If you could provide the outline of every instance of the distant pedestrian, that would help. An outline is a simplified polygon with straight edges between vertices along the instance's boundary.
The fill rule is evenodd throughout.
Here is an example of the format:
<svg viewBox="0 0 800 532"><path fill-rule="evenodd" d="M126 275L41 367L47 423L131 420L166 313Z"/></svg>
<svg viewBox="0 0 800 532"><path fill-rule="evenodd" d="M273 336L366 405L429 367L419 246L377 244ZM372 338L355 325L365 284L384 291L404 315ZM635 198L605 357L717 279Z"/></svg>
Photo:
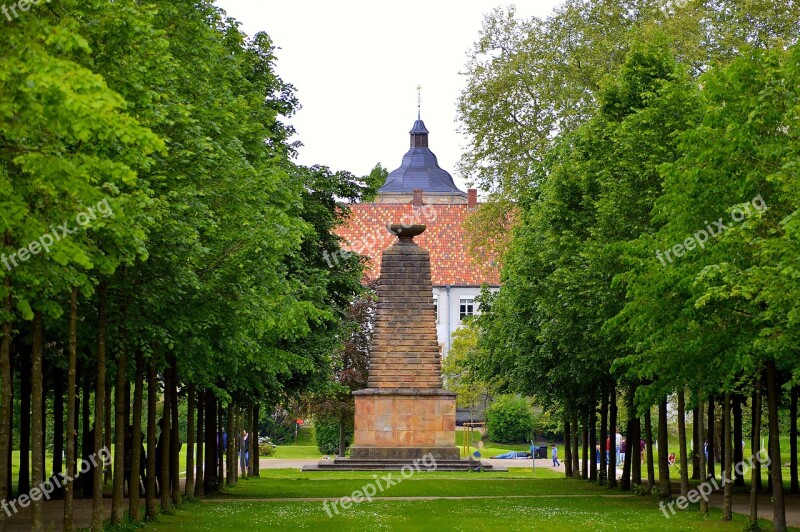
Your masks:
<svg viewBox="0 0 800 532"><path fill-rule="evenodd" d="M555 444L553 444L552 447L552 453L553 467L557 467L561 465L558 459L558 450Z"/></svg>
<svg viewBox="0 0 800 532"><path fill-rule="evenodd" d="M246 479L249 463L248 434L245 429L242 429L240 438L239 439L239 458L241 470L242 471L241 476Z"/></svg>

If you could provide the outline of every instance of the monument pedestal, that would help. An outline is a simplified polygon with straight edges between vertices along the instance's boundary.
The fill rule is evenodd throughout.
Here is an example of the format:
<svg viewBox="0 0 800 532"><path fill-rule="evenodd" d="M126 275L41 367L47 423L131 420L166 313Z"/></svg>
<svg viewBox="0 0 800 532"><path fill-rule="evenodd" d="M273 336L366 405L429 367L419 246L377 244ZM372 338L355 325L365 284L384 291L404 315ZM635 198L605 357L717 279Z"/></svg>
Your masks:
<svg viewBox="0 0 800 532"><path fill-rule="evenodd" d="M456 394L442 389L408 388L371 388L354 392L355 400L355 435L350 457L354 459L385 460L391 459L414 460L429 454L436 460L459 460L459 450L455 443Z"/></svg>

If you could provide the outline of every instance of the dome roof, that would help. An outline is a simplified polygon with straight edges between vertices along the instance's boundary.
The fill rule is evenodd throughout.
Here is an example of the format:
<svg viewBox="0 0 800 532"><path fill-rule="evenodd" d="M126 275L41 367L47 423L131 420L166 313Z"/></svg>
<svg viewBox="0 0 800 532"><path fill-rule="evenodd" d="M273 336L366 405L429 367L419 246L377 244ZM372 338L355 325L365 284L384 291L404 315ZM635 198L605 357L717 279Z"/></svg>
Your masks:
<svg viewBox="0 0 800 532"><path fill-rule="evenodd" d="M428 147L428 132L422 119L416 120L410 133L411 137L411 148L403 157L401 166L389 174L385 184L379 189L379 194L411 194L416 189L422 189L423 193L437 193L465 195L466 193L457 188L451 175L446 171L439 167L436 156Z"/></svg>

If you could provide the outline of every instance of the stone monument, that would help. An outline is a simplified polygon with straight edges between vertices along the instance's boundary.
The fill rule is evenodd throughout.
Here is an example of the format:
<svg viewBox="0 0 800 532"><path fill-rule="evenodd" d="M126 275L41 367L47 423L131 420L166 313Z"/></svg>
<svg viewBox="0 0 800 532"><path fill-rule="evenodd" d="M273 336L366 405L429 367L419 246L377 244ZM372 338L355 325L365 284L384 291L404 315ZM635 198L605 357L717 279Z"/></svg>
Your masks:
<svg viewBox="0 0 800 532"><path fill-rule="evenodd" d="M437 338L435 309L433 303L429 252L413 242L413 238L425 232L425 225L404 226L390 224L389 231L398 236L398 241L383 252L378 289L378 301L368 384L369 388L353 392L355 403L355 429L351 460L412 460L430 453L437 460L459 460L459 450L455 443L456 394L442 388L441 363Z"/></svg>

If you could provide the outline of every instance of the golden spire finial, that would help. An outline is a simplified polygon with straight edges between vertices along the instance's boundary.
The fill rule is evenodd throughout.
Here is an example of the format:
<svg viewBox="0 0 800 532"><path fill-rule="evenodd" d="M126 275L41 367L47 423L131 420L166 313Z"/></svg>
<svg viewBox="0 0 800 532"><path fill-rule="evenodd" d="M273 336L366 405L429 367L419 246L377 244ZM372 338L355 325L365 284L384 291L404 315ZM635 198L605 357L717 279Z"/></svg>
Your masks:
<svg viewBox="0 0 800 532"><path fill-rule="evenodd" d="M418 120L422 119L421 118L421 85L418 84L417 88L418 94Z"/></svg>

